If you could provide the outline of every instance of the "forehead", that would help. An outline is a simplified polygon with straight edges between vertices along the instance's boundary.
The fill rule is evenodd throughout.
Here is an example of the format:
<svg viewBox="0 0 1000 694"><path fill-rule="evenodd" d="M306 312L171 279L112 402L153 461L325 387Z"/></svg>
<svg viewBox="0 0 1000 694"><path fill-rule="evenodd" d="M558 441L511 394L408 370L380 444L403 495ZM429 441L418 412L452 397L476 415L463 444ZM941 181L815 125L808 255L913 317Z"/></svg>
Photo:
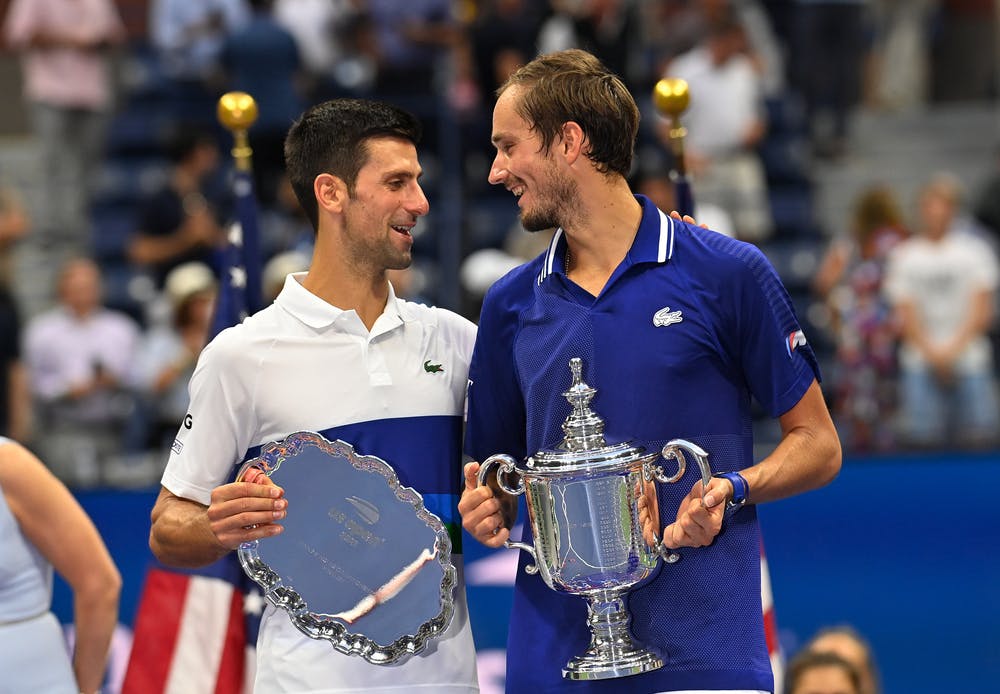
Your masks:
<svg viewBox="0 0 1000 694"><path fill-rule="evenodd" d="M421 170L415 145L407 140L394 137L374 137L366 141L366 159L359 172L359 176L374 176L378 177L395 173L409 173L415 175L419 174Z"/></svg>
<svg viewBox="0 0 1000 694"><path fill-rule="evenodd" d="M856 691L851 682L850 676L840 667L829 665L825 665L812 668L802 674L796 690L811 694L852 694Z"/></svg>
<svg viewBox="0 0 1000 694"><path fill-rule="evenodd" d="M517 111L517 106L519 102L522 88L514 86L507 89L499 96L494 108L492 140L496 141L501 138L517 135L522 136L526 132L531 130L530 125Z"/></svg>

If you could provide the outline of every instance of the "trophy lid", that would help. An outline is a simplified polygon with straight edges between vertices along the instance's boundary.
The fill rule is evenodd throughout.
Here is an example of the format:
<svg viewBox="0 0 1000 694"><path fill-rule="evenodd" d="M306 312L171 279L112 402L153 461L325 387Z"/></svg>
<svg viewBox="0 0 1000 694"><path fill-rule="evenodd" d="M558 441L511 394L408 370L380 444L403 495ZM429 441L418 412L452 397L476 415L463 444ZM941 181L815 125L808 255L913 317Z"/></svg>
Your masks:
<svg viewBox="0 0 1000 694"><path fill-rule="evenodd" d="M626 442L607 446L604 435L604 420L589 407L597 391L583 380L583 361L577 356L569 361L573 384L562 394L572 406L572 410L563 423L564 440L554 450L540 451L527 459L526 464L528 470L535 472L558 472L592 470L598 467L626 465L645 458L645 449Z"/></svg>

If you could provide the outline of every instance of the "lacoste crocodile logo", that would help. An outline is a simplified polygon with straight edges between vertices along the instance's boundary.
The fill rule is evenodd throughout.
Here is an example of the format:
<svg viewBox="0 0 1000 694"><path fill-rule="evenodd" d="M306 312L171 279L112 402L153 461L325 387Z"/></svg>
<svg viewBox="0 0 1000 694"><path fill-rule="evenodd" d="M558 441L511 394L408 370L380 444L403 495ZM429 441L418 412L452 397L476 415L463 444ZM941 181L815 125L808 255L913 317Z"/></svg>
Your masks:
<svg viewBox="0 0 1000 694"><path fill-rule="evenodd" d="M662 327L681 322L683 319L681 310L672 311L668 305L656 312L653 317L653 325L657 327Z"/></svg>
<svg viewBox="0 0 1000 694"><path fill-rule="evenodd" d="M440 373L444 372L442 364L434 364L430 363L430 359L424 362L423 367L427 373Z"/></svg>

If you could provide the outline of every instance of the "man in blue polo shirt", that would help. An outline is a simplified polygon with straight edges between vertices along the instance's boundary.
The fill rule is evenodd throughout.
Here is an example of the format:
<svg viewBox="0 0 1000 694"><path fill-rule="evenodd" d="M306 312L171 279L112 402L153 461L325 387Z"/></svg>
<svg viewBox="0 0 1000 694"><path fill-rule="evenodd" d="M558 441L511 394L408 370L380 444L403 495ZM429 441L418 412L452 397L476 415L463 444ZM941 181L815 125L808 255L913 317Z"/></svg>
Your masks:
<svg viewBox="0 0 1000 694"><path fill-rule="evenodd" d="M608 444L629 440L652 451L678 436L704 447L717 475L705 489L693 468L679 484L659 486L663 544L684 549L682 561L667 566L629 598L634 636L665 659L665 667L622 680L574 681L562 679L561 667L589 645L585 599L551 591L538 576L518 571L508 645L507 689L512 692L772 692L773 680L762 624L759 536L755 505L817 488L835 478L841 462L839 442L819 388L816 360L800 329L786 293L770 264L756 247L668 217L643 196L634 196L626 183L640 114L623 83L587 52L572 50L541 56L516 72L500 90L494 113L492 138L497 151L489 179L517 196L522 225L528 230L557 229L547 252L498 280L485 297L470 373L466 452L477 461L500 451L521 458L558 445L569 406L560 394L570 385L569 359L581 357L586 381L598 391L591 407L604 419ZM460 508L465 529L494 548L506 542L516 509L514 498L474 484L479 464L469 463ZM780 422L784 437L773 453L754 465L750 405L752 396Z"/></svg>

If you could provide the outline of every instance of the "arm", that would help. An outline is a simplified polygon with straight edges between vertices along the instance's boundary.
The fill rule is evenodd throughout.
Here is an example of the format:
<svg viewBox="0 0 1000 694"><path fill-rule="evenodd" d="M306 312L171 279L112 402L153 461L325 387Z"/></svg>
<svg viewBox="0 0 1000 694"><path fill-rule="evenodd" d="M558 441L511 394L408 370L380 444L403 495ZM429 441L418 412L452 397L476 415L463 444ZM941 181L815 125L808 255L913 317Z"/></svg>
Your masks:
<svg viewBox="0 0 1000 694"><path fill-rule="evenodd" d="M741 471L749 486L748 502L756 504L778 500L819 488L834 479L840 470L842 457L840 442L818 384L815 379L798 403L779 418L782 431L782 440L772 453L757 464ZM733 497L733 486L727 479L713 478L702 496L702 482L698 482L681 504L675 522L665 527L662 541L668 548L708 546L720 531L727 501Z"/></svg>
<svg viewBox="0 0 1000 694"><path fill-rule="evenodd" d="M19 441L28 441L31 435L33 422L32 421L31 394L29 389L27 372L22 362L18 360L10 365L8 371L8 399L10 414L8 429L12 438Z"/></svg>
<svg viewBox="0 0 1000 694"><path fill-rule="evenodd" d="M210 564L245 542L275 536L284 530L275 521L285 517L287 504L282 490L265 475L259 474L249 480L222 485L213 490L209 506L175 495L165 488L161 489L151 514L152 524L149 543L154 555L165 564L178 567L193 568Z"/></svg>
<svg viewBox="0 0 1000 694"><path fill-rule="evenodd" d="M190 212L183 223L173 233L162 236L147 234L141 231L130 239L127 249L127 255L132 262L142 265L163 263L196 249L219 246L225 242L225 232L217 223L210 210L206 207Z"/></svg>
<svg viewBox="0 0 1000 694"><path fill-rule="evenodd" d="M92 522L70 493L33 454L17 444L3 446L0 458L0 480L9 505L24 535L54 567L72 588L76 637L73 668L81 692L96 692L103 679L111 638L117 623L119 596L122 582L118 570Z"/></svg>

